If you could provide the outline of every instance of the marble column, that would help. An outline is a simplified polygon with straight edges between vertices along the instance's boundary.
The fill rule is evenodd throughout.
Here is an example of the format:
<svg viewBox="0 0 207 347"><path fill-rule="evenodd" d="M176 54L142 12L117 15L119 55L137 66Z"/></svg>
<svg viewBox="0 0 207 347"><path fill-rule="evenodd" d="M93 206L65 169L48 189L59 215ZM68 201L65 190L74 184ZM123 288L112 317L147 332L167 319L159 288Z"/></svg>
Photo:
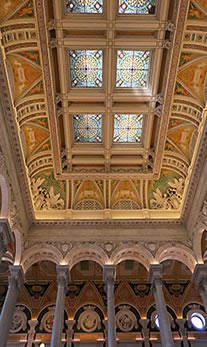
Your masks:
<svg viewBox="0 0 207 347"><path fill-rule="evenodd" d="M36 333L35 329L38 323L38 320L29 320L28 323L30 327L30 330L28 331L27 342L27 347L32 347L33 342L35 337L35 333Z"/></svg>
<svg viewBox="0 0 207 347"><path fill-rule="evenodd" d="M25 281L25 279L23 271L21 266L10 266L9 268L10 272L9 283L7 293L2 310L0 318L0 347L4 347L8 344L7 343L9 332L11 325L16 303L16 300L21 286Z"/></svg>
<svg viewBox="0 0 207 347"><path fill-rule="evenodd" d="M206 312L207 314L207 264L197 264L195 267L194 272L192 278L192 282L194 282L195 283L198 290L202 299L203 303Z"/></svg>
<svg viewBox="0 0 207 347"><path fill-rule="evenodd" d="M108 324L107 322L108 328L108 347L114 347L117 345L116 342L116 326L115 317L114 296L114 284L116 276L116 269L115 265L105 265L104 268L104 282L106 283L107 297L107 318Z"/></svg>
<svg viewBox="0 0 207 347"><path fill-rule="evenodd" d="M68 282L69 284L69 270L68 265L57 265L56 272L57 270L57 277L58 289L57 294L56 303L52 333L51 343L51 347L60 347L64 320L64 312L65 298Z"/></svg>
<svg viewBox="0 0 207 347"><path fill-rule="evenodd" d="M66 333L67 335L67 340L66 347L70 347L72 346L73 334L74 332L73 327L76 321L74 320L67 320L66 323L68 328Z"/></svg>
<svg viewBox="0 0 207 347"><path fill-rule="evenodd" d="M148 278L150 283L152 283L152 289L154 294L157 313L159 318L161 342L163 347L174 347L174 342L172 336L170 321L168 313L166 308L164 296L162 288L162 265L151 265L150 267L149 276Z"/></svg>
<svg viewBox="0 0 207 347"><path fill-rule="evenodd" d="M8 248L8 243L11 243L12 241L12 236L9 224L7 219L0 219L0 263L4 255Z"/></svg>

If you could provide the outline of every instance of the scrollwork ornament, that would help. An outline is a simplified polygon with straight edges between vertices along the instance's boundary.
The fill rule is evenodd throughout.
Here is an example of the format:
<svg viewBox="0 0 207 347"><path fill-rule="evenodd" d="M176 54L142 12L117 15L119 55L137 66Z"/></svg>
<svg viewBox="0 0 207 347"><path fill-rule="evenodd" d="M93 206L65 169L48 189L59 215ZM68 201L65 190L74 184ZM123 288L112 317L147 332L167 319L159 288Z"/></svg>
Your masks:
<svg viewBox="0 0 207 347"><path fill-rule="evenodd" d="M78 320L78 327L77 325L78 330L82 330L85 332L89 333L101 328L101 322L100 318L98 314L95 310L95 307L93 306L85 306L84 308L84 312L81 313Z"/></svg>
<svg viewBox="0 0 207 347"><path fill-rule="evenodd" d="M128 332L134 329L134 328L137 329L138 327L137 320L134 314L130 309L130 306L129 306L124 305L119 307L119 310L116 315L116 322L119 329L124 332Z"/></svg>
<svg viewBox="0 0 207 347"><path fill-rule="evenodd" d="M23 312L24 308L25 307L19 306L18 306L15 311L13 316L12 325L10 331L11 334L17 333L22 330L25 331L27 327L27 317L25 313Z"/></svg>

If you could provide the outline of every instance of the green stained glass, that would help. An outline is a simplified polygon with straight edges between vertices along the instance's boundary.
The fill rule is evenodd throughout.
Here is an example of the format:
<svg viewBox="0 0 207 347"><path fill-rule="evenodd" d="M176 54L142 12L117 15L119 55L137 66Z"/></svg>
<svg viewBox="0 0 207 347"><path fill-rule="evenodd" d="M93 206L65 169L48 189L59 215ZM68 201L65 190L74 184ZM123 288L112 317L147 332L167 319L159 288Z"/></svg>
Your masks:
<svg viewBox="0 0 207 347"><path fill-rule="evenodd" d="M66 12L69 13L103 13L103 0L66 0Z"/></svg>
<svg viewBox="0 0 207 347"><path fill-rule="evenodd" d="M103 82L102 75L102 64L103 54L102 50L70 50L69 53L70 65L71 87L102 87Z"/></svg>
<svg viewBox="0 0 207 347"><path fill-rule="evenodd" d="M147 85L149 73L150 58L151 52L149 51L135 51L117 50L117 62L116 83L116 87L120 88L123 87L127 88L146 87Z"/></svg>
<svg viewBox="0 0 207 347"><path fill-rule="evenodd" d="M155 10L156 0L119 0L119 13L122 14L154 14L155 12Z"/></svg>
<svg viewBox="0 0 207 347"><path fill-rule="evenodd" d="M89 114L91 115L73 115L74 136L75 143L76 142L86 142L93 143L102 142L102 115L94 115Z"/></svg>
<svg viewBox="0 0 207 347"><path fill-rule="evenodd" d="M113 142L118 143L128 142L129 143L139 143L141 142L141 138L143 125L143 115L127 114L117 114L115 115L114 116L114 131Z"/></svg>

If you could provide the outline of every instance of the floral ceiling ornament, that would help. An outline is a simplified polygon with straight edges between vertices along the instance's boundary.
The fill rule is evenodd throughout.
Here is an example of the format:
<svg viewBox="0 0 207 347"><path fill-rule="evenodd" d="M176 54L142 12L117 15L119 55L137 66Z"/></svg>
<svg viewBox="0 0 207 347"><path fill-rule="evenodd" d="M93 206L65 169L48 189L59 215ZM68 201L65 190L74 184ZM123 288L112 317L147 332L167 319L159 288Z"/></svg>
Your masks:
<svg viewBox="0 0 207 347"><path fill-rule="evenodd" d="M35 181L34 177L31 182L31 188L33 197L33 201L35 209L38 210L63 209L64 207L64 200L60 198L60 193L56 194L55 194L53 185L52 187L51 185L49 192L44 188L43 189L42 185L45 180L45 179L39 177Z"/></svg>
<svg viewBox="0 0 207 347"><path fill-rule="evenodd" d="M168 210L172 209L177 210L179 209L182 201L182 197L184 189L184 180L185 179L181 178L179 180L174 178L174 182L168 182L169 187L170 186L167 190L167 192L163 194L158 187L155 192L153 192L154 197L155 198L150 201L151 208L156 209L163 209Z"/></svg>

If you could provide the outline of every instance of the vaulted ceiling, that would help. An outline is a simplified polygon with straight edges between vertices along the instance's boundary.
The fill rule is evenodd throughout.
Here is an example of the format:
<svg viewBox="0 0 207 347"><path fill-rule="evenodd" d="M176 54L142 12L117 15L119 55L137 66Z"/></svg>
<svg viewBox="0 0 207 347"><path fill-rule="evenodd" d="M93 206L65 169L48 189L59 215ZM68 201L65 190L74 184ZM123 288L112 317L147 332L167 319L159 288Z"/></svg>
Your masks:
<svg viewBox="0 0 207 347"><path fill-rule="evenodd" d="M202 143L202 134L206 117L205 108L207 95L206 74L207 69L206 36L207 0L161 1L104 0L83 2L78 0L64 1L0 0L1 53L11 98L13 102L13 117L18 134L18 140L23 154L26 173L36 219L111 218L151 218L176 219L180 218L199 147Z"/></svg>

